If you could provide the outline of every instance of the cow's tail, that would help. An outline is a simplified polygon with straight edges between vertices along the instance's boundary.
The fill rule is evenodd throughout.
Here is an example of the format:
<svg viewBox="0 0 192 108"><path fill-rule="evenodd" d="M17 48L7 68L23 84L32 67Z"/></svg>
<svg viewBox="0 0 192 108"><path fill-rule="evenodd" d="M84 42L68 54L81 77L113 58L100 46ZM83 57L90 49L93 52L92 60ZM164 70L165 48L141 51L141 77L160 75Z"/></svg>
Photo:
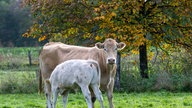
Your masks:
<svg viewBox="0 0 192 108"><path fill-rule="evenodd" d="M48 93L52 92L51 91L51 84L49 79L48 78L45 82L47 87Z"/></svg>
<svg viewBox="0 0 192 108"><path fill-rule="evenodd" d="M100 86L101 76L101 72L100 67L98 63L96 63L97 65L97 72L98 76L99 80L98 78L99 82L99 86Z"/></svg>
<svg viewBox="0 0 192 108"><path fill-rule="evenodd" d="M43 90L42 83L42 78L41 69L39 69L39 81L38 90L39 94L41 94Z"/></svg>
<svg viewBox="0 0 192 108"><path fill-rule="evenodd" d="M38 92L41 94L43 92L42 81L42 76L40 64L40 59L39 62L39 79ZM39 52L39 58L42 51L42 47Z"/></svg>

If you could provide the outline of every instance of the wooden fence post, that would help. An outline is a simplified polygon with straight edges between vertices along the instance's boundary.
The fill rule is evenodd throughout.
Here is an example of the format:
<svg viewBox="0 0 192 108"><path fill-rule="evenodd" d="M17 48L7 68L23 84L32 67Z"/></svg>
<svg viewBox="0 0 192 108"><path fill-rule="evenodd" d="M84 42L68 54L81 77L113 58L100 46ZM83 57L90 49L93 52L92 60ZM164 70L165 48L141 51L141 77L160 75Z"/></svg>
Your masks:
<svg viewBox="0 0 192 108"><path fill-rule="evenodd" d="M31 67L32 63L31 52L32 51L28 50L28 54L29 64Z"/></svg>

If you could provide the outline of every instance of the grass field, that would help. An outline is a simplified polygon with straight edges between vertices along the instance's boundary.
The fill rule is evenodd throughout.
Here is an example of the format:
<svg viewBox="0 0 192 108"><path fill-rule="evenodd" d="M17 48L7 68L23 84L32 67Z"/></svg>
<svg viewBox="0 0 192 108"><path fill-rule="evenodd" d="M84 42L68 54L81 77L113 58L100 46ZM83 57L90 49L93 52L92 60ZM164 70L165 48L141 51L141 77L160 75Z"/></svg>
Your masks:
<svg viewBox="0 0 192 108"><path fill-rule="evenodd" d="M116 108L192 108L192 93L175 93L160 91L162 92L156 92L136 93L114 93L114 104ZM34 94L0 94L0 108L44 108L46 107L45 102L46 101L44 95ZM72 94L69 94L67 107L70 108L86 108L87 106L82 94L80 93L74 94L70 93ZM62 108L63 106L61 97L60 96L57 102L57 106L58 108ZM105 107L108 108L108 103L107 98L105 94L103 94ZM99 108L99 103L100 102L96 101L96 108Z"/></svg>

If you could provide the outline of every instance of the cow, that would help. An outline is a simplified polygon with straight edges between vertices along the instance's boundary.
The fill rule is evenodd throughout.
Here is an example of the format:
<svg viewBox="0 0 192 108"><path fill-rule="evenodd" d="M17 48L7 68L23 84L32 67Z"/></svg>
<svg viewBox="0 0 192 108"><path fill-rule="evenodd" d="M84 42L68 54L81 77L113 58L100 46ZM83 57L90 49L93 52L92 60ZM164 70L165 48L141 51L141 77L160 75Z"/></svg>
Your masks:
<svg viewBox="0 0 192 108"><path fill-rule="evenodd" d="M64 108L66 108L67 99L69 91L72 89L73 89L77 88L77 84L80 87L83 94L86 100L88 107L88 108L92 108L91 95L89 90L89 86L90 86L100 103L101 107L102 108L104 108L102 94L99 88L100 82L100 68L98 62L94 60L88 60L72 59L74 60L69 60L62 63L56 66L51 75L49 80L47 80L48 90L50 90L48 94L48 108L55 108L58 95L59 92L62 96L63 100ZM53 96L53 103L52 105L51 98L52 100L51 96Z"/></svg>
<svg viewBox="0 0 192 108"><path fill-rule="evenodd" d="M114 80L116 73L116 62L117 50L122 50L127 45L123 42L117 43L114 39L108 38L103 43L97 42L94 47L86 47L70 45L67 45L60 42L51 42L44 45L40 53L39 57L40 71L42 76L43 77L39 79L43 79L44 83L45 92L46 98L48 92L47 87L46 80L49 79L52 72L57 65L65 61L73 59L85 59L83 60L91 59L96 60L99 64L101 72L100 88L105 91L106 91L109 104L110 108L114 108L114 106L112 100L113 96L112 96L114 85ZM93 93L91 91L92 102L94 103L96 99ZM41 80L39 85L43 85L40 83L42 82ZM94 106L94 104L93 103L93 108Z"/></svg>

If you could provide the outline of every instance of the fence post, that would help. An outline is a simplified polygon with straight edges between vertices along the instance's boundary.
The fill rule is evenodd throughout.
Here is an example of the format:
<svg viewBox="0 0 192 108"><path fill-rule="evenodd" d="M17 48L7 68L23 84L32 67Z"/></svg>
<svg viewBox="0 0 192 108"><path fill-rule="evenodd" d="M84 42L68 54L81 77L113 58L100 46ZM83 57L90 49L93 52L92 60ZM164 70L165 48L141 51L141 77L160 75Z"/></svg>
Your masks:
<svg viewBox="0 0 192 108"><path fill-rule="evenodd" d="M32 51L28 50L28 55L29 63L30 67L32 65L31 52Z"/></svg>

